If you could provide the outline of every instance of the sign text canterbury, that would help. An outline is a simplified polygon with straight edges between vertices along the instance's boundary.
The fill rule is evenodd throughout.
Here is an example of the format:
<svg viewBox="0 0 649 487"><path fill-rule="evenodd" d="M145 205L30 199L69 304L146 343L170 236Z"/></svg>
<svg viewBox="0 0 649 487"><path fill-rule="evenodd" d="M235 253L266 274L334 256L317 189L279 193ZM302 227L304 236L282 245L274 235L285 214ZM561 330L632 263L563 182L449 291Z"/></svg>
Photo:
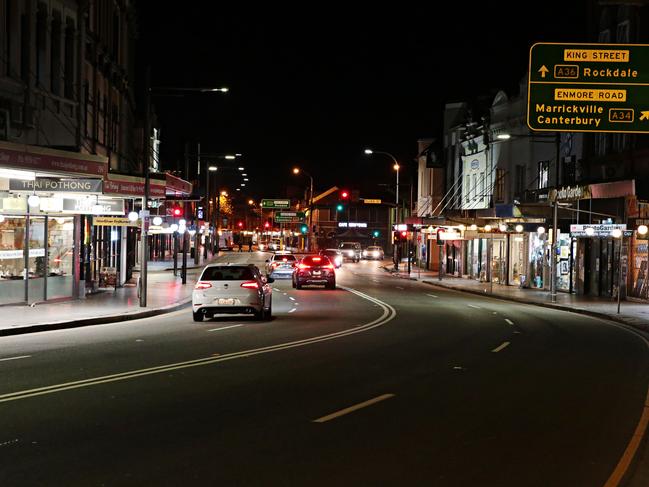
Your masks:
<svg viewBox="0 0 649 487"><path fill-rule="evenodd" d="M47 178L38 178L35 180L22 180L10 179L10 190L15 191L29 191L58 192L93 193L102 194L102 180L98 179L69 179Z"/></svg>

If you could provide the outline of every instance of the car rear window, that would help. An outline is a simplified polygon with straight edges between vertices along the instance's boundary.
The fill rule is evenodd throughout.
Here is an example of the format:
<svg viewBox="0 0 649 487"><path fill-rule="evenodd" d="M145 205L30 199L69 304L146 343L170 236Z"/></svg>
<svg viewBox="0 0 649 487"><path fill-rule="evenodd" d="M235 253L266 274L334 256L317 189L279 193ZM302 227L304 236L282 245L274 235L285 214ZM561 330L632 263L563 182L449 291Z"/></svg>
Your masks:
<svg viewBox="0 0 649 487"><path fill-rule="evenodd" d="M248 267L224 266L217 267L209 267L205 269L200 279L200 280L209 281L213 280L215 281L224 280L228 281L247 280L251 280L255 279L252 269Z"/></svg>
<svg viewBox="0 0 649 487"><path fill-rule="evenodd" d="M305 257L302 259L302 263L307 265L314 266L322 266L331 264L331 262L328 257L323 255L324 256L311 256Z"/></svg>
<svg viewBox="0 0 649 487"><path fill-rule="evenodd" d="M276 261L295 261L296 259L297 258L293 255L277 255L276 253L273 260Z"/></svg>
<svg viewBox="0 0 649 487"><path fill-rule="evenodd" d="M340 248L343 249L354 249L358 248L357 244L342 244Z"/></svg>

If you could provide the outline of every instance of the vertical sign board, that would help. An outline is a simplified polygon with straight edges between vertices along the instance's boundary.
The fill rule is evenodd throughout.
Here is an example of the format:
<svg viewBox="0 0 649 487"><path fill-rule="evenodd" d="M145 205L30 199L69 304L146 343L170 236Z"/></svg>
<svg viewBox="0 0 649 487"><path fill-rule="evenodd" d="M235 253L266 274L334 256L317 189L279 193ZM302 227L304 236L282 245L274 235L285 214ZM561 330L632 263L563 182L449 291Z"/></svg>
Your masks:
<svg viewBox="0 0 649 487"><path fill-rule="evenodd" d="M649 45L633 44L577 44L537 43L530 48L529 64L527 124L531 130L539 131L649 133Z"/></svg>

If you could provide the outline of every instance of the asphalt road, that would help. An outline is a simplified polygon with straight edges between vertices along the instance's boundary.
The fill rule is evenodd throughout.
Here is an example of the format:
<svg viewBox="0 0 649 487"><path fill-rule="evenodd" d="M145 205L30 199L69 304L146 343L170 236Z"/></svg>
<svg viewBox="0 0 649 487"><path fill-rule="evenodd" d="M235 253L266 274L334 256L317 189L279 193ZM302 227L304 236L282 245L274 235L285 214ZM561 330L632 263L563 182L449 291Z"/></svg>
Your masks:
<svg viewBox="0 0 649 487"><path fill-rule="evenodd" d="M649 377L648 345L642 338L614 324L584 316L449 291L389 276L373 262L346 264L338 274L339 290L292 289L289 281L274 282L273 321L259 322L247 317L226 317L194 323L189 309L138 321L0 338L0 486L158 486L195 485L506 486L573 487L604 486L623 459L643 412ZM254 258L261 267L262 254L233 254L232 260Z"/></svg>

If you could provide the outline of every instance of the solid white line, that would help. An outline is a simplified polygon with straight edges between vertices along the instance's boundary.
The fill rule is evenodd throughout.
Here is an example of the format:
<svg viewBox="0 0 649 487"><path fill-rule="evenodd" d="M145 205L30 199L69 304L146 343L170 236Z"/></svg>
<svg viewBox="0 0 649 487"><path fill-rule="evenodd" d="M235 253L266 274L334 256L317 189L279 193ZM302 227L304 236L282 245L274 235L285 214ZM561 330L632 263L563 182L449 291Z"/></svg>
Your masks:
<svg viewBox="0 0 649 487"><path fill-rule="evenodd" d="M25 399L38 396L114 382L127 380L189 368L209 365L227 361L296 348L366 332L373 329L384 325L396 317L396 310L390 305L378 299L356 290L345 286L338 286L341 288L371 302L379 305L383 311L379 317L371 321L350 329L290 342L286 342L259 348L240 351L222 355L206 357L182 362L168 364L102 376L18 391L10 393L0 394L0 403Z"/></svg>
<svg viewBox="0 0 649 487"><path fill-rule="evenodd" d="M477 309L482 309L478 306L469 304L469 305L466 306L471 307Z"/></svg>
<svg viewBox="0 0 649 487"><path fill-rule="evenodd" d="M426 295L434 298L438 298L438 297L437 295L427 294Z"/></svg>
<svg viewBox="0 0 649 487"><path fill-rule="evenodd" d="M26 355L24 356L19 356L4 358L0 359L0 361L5 361L16 360L20 359L27 358L31 357L31 355Z"/></svg>
<svg viewBox="0 0 649 487"><path fill-rule="evenodd" d="M514 323L510 320L509 319L505 319L506 322L510 325L514 325Z"/></svg>
<svg viewBox="0 0 649 487"><path fill-rule="evenodd" d="M398 289L403 290L404 288L399 286L395 286L397 290Z"/></svg>
<svg viewBox="0 0 649 487"><path fill-rule="evenodd" d="M383 394L383 395L341 410L322 417L312 421L312 422L321 423L331 420L350 413L377 403L384 400L394 397L394 394Z"/></svg>
<svg viewBox="0 0 649 487"><path fill-rule="evenodd" d="M211 329L206 330L209 332L223 330L231 328L243 326L240 324L236 324L238 325L234 325L223 327Z"/></svg>
<svg viewBox="0 0 649 487"><path fill-rule="evenodd" d="M297 308L291 308L293 309L289 310L289 313L295 312Z"/></svg>
<svg viewBox="0 0 649 487"><path fill-rule="evenodd" d="M506 341L496 348L491 351L495 353L499 352L505 348L510 345L510 342Z"/></svg>

